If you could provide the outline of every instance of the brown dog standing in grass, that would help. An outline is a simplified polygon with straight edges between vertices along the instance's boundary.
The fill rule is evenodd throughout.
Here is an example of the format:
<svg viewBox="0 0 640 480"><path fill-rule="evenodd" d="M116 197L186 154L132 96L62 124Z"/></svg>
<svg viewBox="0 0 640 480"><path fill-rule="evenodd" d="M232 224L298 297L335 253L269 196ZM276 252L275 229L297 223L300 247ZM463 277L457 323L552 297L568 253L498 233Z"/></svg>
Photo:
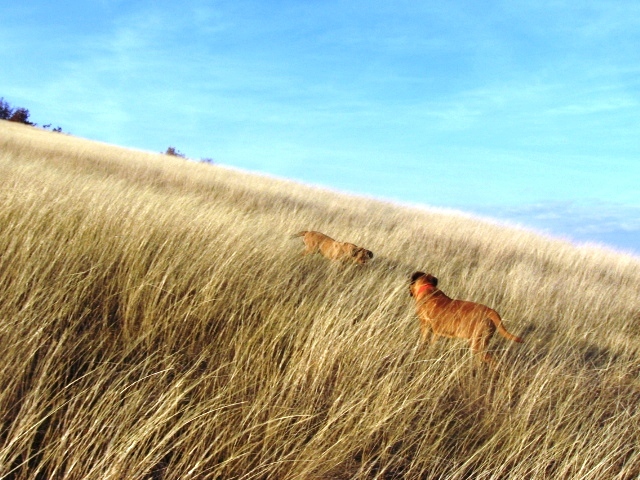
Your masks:
<svg viewBox="0 0 640 480"><path fill-rule="evenodd" d="M523 339L513 335L506 330L498 313L494 310L484 305L468 301L456 300L450 298L437 288L438 281L436 277L422 272L415 272L411 277L411 281L409 289L416 302L416 311L421 323L421 344L424 345L431 331L431 343L435 342L439 336L454 338L464 338L469 340L471 349L482 360L495 368L495 360L486 350L490 340L496 330L504 337L515 342L521 343Z"/></svg>
<svg viewBox="0 0 640 480"><path fill-rule="evenodd" d="M332 260L338 260L342 261L351 260L358 264L364 264L374 256L371 251L351 243L339 242L319 232L313 231L303 231L293 235L293 238L302 237L305 245L304 255L312 254L318 252L325 257Z"/></svg>

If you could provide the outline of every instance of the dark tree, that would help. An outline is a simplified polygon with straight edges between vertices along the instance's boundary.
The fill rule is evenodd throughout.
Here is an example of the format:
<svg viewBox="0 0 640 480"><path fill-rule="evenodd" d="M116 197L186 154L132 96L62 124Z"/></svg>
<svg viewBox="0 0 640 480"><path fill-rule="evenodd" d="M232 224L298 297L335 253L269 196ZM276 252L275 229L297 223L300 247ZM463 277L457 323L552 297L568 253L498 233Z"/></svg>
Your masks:
<svg viewBox="0 0 640 480"><path fill-rule="evenodd" d="M30 114L28 109L22 108L17 108L11 115L8 119L10 121L24 124L33 126L35 124L29 121L29 116Z"/></svg>
<svg viewBox="0 0 640 480"><path fill-rule="evenodd" d="M11 117L13 113L13 109L10 106L4 99L0 97L0 119L3 120L7 120Z"/></svg>
<svg viewBox="0 0 640 480"><path fill-rule="evenodd" d="M179 157L181 158L185 158L185 155L178 151L175 147L169 146L166 151L165 154L171 156Z"/></svg>

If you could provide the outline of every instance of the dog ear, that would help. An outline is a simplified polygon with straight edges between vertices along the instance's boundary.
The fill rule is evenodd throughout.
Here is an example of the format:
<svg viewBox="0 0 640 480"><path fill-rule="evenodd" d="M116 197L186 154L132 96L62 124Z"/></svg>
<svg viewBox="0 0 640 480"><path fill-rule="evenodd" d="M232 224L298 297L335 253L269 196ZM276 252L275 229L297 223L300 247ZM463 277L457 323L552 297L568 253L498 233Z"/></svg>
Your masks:
<svg viewBox="0 0 640 480"><path fill-rule="evenodd" d="M434 276L430 274L429 274L425 276L428 283L434 287L437 287L438 281L438 279Z"/></svg>
<svg viewBox="0 0 640 480"><path fill-rule="evenodd" d="M422 277L425 276L425 272L417 271L412 274L410 278L409 295L413 297L414 295L412 289L412 288L417 279Z"/></svg>
<svg viewBox="0 0 640 480"><path fill-rule="evenodd" d="M417 271L413 273L410 278L411 280L411 284L415 283L416 280L421 277L426 276L425 272Z"/></svg>

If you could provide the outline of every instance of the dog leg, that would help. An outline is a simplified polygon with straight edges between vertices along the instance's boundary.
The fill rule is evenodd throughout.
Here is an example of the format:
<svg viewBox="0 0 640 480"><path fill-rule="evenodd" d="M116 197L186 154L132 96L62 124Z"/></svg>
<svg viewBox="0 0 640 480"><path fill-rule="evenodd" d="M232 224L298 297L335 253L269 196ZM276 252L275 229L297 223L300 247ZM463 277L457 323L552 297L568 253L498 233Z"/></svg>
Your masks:
<svg viewBox="0 0 640 480"><path fill-rule="evenodd" d="M420 325L421 334L420 339L420 346L423 347L426 343L429 336L431 335L431 340L429 341L433 344L435 335L429 326L426 322L421 322Z"/></svg>
<svg viewBox="0 0 640 480"><path fill-rule="evenodd" d="M479 359L483 362L489 365L492 369L496 370L497 366L496 362L493 356L486 351L491 337L482 337L478 336L473 338L470 345L471 349L474 354Z"/></svg>

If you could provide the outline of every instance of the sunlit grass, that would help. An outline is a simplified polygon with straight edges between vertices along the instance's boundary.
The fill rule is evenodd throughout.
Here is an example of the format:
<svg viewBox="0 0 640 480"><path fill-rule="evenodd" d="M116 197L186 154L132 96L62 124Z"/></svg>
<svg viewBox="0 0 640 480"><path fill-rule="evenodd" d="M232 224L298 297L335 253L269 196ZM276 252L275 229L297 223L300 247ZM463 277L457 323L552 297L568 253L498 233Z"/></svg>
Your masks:
<svg viewBox="0 0 640 480"><path fill-rule="evenodd" d="M395 206L165 156L121 149L0 121L0 342L4 364L0 377L0 478L281 478L285 479L402 478L636 478L640 473L640 379L640 262L635 258L592 247L581 247L461 216ZM418 324L408 292L408 276L415 270L431 271L449 296L486 303L500 312L509 331L526 339L521 346L496 336L490 347L504 366L497 375L473 360L464 341L446 340L417 352ZM377 257L366 267L334 265L318 256L302 257L303 243L290 234L310 228L371 249Z"/></svg>

